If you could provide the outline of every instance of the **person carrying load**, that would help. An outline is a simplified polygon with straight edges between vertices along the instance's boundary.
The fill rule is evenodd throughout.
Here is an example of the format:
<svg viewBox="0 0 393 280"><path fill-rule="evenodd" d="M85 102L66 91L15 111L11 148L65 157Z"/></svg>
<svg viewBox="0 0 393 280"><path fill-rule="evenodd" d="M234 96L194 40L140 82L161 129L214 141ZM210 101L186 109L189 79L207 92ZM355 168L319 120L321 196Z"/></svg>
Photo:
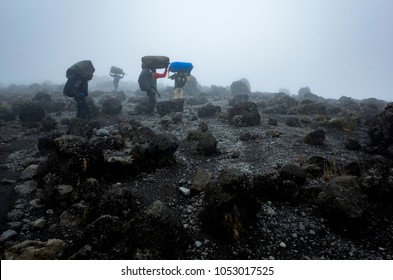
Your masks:
<svg viewBox="0 0 393 280"><path fill-rule="evenodd" d="M165 56L146 56L142 58L142 71L138 79L139 86L141 90L146 92L149 100L148 105L148 114L153 114L155 106L157 101L155 96L159 94L157 87L157 79L166 77L168 69L169 62L169 58ZM161 69L163 68L165 69L163 73L157 73L155 69Z"/></svg>
<svg viewBox="0 0 393 280"><path fill-rule="evenodd" d="M183 89L187 82L190 76L191 70L193 69L193 65L191 63L185 62L172 62L170 65L169 70L170 72L174 72L174 74L169 77L171 79L175 81L174 88L174 99L176 99L183 98L183 94L184 90Z"/></svg>
<svg viewBox="0 0 393 280"><path fill-rule="evenodd" d="M113 84L116 92L118 90L119 80L123 78L125 74L122 69L114 66L112 66L110 70L110 76L113 77Z"/></svg>
<svg viewBox="0 0 393 280"><path fill-rule="evenodd" d="M93 73L95 72L95 68L90 60L84 60L76 63L67 69L66 73L67 81L64 87L63 91L64 95L69 97L73 97L77 104L77 112L76 117L86 119L89 117L89 110L88 106L86 102L86 98L88 95L88 83L93 77Z"/></svg>

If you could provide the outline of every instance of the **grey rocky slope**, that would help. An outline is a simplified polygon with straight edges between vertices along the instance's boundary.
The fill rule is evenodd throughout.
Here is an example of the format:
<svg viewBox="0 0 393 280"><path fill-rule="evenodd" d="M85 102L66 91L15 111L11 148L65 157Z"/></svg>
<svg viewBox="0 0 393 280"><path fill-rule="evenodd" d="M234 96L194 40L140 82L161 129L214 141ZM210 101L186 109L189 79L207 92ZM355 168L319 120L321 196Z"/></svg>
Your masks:
<svg viewBox="0 0 393 280"><path fill-rule="evenodd" d="M172 103L163 91L164 113L152 116L143 114L143 93L92 92L90 101L94 118L86 122L74 119L74 107L64 104L60 93L53 90L50 94L11 96L4 93L4 119L1 124L1 165L3 201L1 211L2 230L1 247L3 259L255 259L391 259L393 254L391 232L393 228L392 207L393 175L392 169L391 106L380 100L356 100L346 97L335 100L327 100L309 92L296 96L279 93L238 93L234 97L226 88L210 87L203 94L194 89L182 105ZM111 97L118 100L115 111L103 107ZM35 113L33 122L31 116L20 119L20 111L23 116ZM34 107L25 107L35 99ZM46 105L44 113L37 107Z"/></svg>

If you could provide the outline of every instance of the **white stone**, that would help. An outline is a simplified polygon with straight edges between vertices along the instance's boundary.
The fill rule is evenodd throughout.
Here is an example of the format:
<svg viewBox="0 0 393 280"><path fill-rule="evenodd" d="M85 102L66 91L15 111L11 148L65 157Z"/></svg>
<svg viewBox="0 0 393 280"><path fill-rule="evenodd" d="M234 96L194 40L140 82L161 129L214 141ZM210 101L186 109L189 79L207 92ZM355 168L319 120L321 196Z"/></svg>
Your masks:
<svg viewBox="0 0 393 280"><path fill-rule="evenodd" d="M179 190L182 194L186 196L190 196L191 194L191 193L190 189L184 187L180 187Z"/></svg>
<svg viewBox="0 0 393 280"><path fill-rule="evenodd" d="M47 222L45 218L38 218L38 219L32 222L31 224L34 228L38 228L41 229L45 226Z"/></svg>

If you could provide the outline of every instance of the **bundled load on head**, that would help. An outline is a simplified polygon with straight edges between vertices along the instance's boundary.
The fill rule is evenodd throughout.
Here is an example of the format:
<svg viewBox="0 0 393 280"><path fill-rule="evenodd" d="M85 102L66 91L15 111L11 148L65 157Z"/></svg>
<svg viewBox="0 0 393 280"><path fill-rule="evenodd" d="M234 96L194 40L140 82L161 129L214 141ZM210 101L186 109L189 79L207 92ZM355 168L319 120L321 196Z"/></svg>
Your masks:
<svg viewBox="0 0 393 280"><path fill-rule="evenodd" d="M68 79L72 77L77 76L82 79L87 80L91 80L95 71L95 69L91 61L89 60L84 60L76 63L69 67L66 72L66 76Z"/></svg>
<svg viewBox="0 0 393 280"><path fill-rule="evenodd" d="M110 73L113 74L121 75L125 75L125 72L124 74L123 69L118 67L112 66L110 69Z"/></svg>
<svg viewBox="0 0 393 280"><path fill-rule="evenodd" d="M193 64L189 62L171 62L169 66L169 70L170 72L179 73L185 73L190 74L193 68Z"/></svg>
<svg viewBox="0 0 393 280"><path fill-rule="evenodd" d="M116 92L118 90L119 80L123 78L125 74L122 69L118 67L112 66L110 70L110 76L113 77L113 84Z"/></svg>
<svg viewBox="0 0 393 280"><path fill-rule="evenodd" d="M149 69L154 70L159 69L163 69L167 68L170 63L169 57L165 56L145 56L141 58L142 62L142 66L141 64L142 69Z"/></svg>

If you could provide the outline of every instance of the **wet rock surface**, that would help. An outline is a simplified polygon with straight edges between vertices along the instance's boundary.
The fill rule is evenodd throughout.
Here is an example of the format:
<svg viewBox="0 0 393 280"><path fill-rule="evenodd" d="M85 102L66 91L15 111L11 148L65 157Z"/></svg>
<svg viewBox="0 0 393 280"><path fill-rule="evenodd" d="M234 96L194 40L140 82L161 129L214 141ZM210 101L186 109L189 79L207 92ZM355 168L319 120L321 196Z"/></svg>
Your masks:
<svg viewBox="0 0 393 280"><path fill-rule="evenodd" d="M187 102L187 95L181 110L165 109L165 114L145 115L136 102L140 96L130 92L123 93L113 107L120 108L109 113L98 107L94 118L86 122L76 119L72 106L60 108L56 111L45 110L46 117L50 117L50 131L40 108L34 125L28 125L18 117L3 120L0 126L1 231L0 244L2 259L392 259L393 255L393 179L392 158L388 151L391 147L391 132L390 108L386 103L369 100L362 101L345 98L338 100L326 100L308 91L293 97L285 94L251 93L242 87L239 93L248 95L248 102L238 101L232 107L229 102L233 97L222 88L212 87L203 96L209 102ZM48 94L26 94L24 98L38 103L63 102L61 93L55 91ZM4 102L19 104L17 98L4 93ZM92 92L90 97L93 104L106 93ZM199 111L211 108L213 112L200 115ZM296 125L288 125L289 118L296 118ZM192 96L197 96L195 85Z"/></svg>

